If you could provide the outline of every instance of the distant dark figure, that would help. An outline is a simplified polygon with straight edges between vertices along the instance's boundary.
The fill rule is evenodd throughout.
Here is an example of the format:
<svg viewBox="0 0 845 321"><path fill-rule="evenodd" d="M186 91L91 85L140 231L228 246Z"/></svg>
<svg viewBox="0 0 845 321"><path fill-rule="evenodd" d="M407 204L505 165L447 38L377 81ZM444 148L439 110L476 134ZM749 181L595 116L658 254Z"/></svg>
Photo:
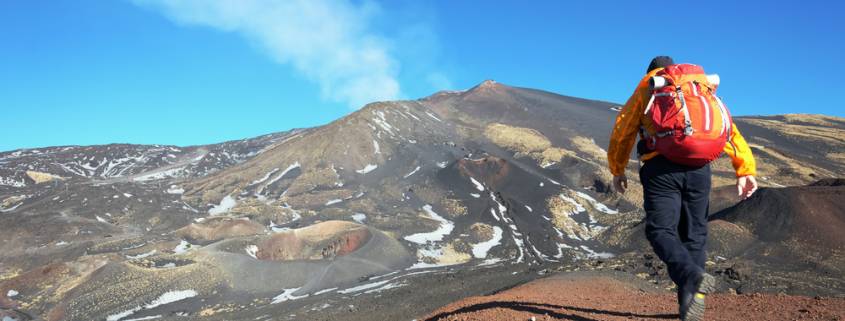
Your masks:
<svg viewBox="0 0 845 321"><path fill-rule="evenodd" d="M707 218L711 185L711 171L709 163L717 158L723 151L729 155L736 173L738 196L743 200L751 196L757 188L755 161L748 145L733 122L727 109L715 93L719 81L717 75L706 75L701 67L689 64L675 64L669 56L658 56L651 61L646 74L617 116L608 151L608 159L615 189L624 194L628 186L625 172L636 137L641 136L636 149L642 164L639 170L640 180L643 186L643 204L646 215L646 235L656 254L667 265L669 274L678 289L679 312L682 320L701 320L704 314L706 294L715 290L715 278L705 272L707 228Z"/></svg>

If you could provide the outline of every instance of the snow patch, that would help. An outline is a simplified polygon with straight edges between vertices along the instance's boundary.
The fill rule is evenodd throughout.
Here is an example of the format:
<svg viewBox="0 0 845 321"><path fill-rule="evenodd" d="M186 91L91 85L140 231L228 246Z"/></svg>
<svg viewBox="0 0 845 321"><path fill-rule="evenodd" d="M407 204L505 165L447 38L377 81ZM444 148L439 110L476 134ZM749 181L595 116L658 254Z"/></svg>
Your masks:
<svg viewBox="0 0 845 321"><path fill-rule="evenodd" d="M298 161L291 165L279 174L269 181L269 182L256 192L256 194L260 194L263 191L264 187L274 184L277 181L283 177L290 171L297 168L301 167L301 165Z"/></svg>
<svg viewBox="0 0 845 321"><path fill-rule="evenodd" d="M604 258L602 259L612 258L615 256L613 253L605 252L596 252L584 245L581 245L580 248L586 252L587 252L588 257L593 258Z"/></svg>
<svg viewBox="0 0 845 321"><path fill-rule="evenodd" d="M265 174L263 177L250 183L250 185L255 185L263 182L270 178L271 174L272 175L280 169L278 168L274 168L274 169Z"/></svg>
<svg viewBox="0 0 845 321"><path fill-rule="evenodd" d="M14 179L15 178L0 177L0 185L14 187L19 188L27 186L24 180L19 181Z"/></svg>
<svg viewBox="0 0 845 321"><path fill-rule="evenodd" d="M333 287L335 288L330 288L318 291L312 294L315 296L321 295L327 293L334 291L338 289L337 287Z"/></svg>
<svg viewBox="0 0 845 321"><path fill-rule="evenodd" d="M497 214L494 208L490 208L490 211L492 215L496 220L496 221L500 221L501 220Z"/></svg>
<svg viewBox="0 0 845 321"><path fill-rule="evenodd" d="M171 185L166 192L166 193L171 194L183 194L185 190L177 185Z"/></svg>
<svg viewBox="0 0 845 321"><path fill-rule="evenodd" d="M209 209L208 213L213 216L223 214L227 212L233 208L237 203L235 199L229 195L228 195L223 198L219 204Z"/></svg>
<svg viewBox="0 0 845 321"><path fill-rule="evenodd" d="M256 256L258 249L257 245L249 245L245 247L245 252L250 256L256 259L257 259L257 256Z"/></svg>
<svg viewBox="0 0 845 321"><path fill-rule="evenodd" d="M574 199L560 193L559 197L564 200L570 203L576 207L575 212L571 213L569 215L582 212L586 211L586 208L584 207L578 202Z"/></svg>
<svg viewBox="0 0 845 321"><path fill-rule="evenodd" d="M403 176L403 178L407 178L419 171L421 167L419 166L417 166L414 170L407 174Z"/></svg>
<svg viewBox="0 0 845 321"><path fill-rule="evenodd" d="M356 292L358 292L375 288L382 286L388 283L393 280L383 280L385 281L380 281L366 284L338 291L337 292L341 294L348 294Z"/></svg>
<svg viewBox="0 0 845 321"><path fill-rule="evenodd" d="M157 180L174 177L178 176L180 171L184 170L184 167L179 167L161 171L155 172L135 177L132 181L141 182L153 180Z"/></svg>
<svg viewBox="0 0 845 321"><path fill-rule="evenodd" d="M15 296L19 295L19 292L15 290L8 290L7 294L5 295L9 298L15 297Z"/></svg>
<svg viewBox="0 0 845 321"><path fill-rule="evenodd" d="M472 182L475 186L475 188L479 191L484 191L485 189L483 185L474 178L472 177L470 177L470 178Z"/></svg>
<svg viewBox="0 0 845 321"><path fill-rule="evenodd" d="M23 201L22 201L17 204L9 208L5 209L0 209L0 212L4 213L13 211L21 205L23 204Z"/></svg>
<svg viewBox="0 0 845 321"><path fill-rule="evenodd" d="M126 255L126 258L131 260L145 258L154 255L158 251L154 250L150 250L152 251L136 255Z"/></svg>
<svg viewBox="0 0 845 321"><path fill-rule="evenodd" d="M155 316L139 317L141 318L125 319L121 321L140 321L157 319L162 317L162 315L153 315Z"/></svg>
<svg viewBox="0 0 845 321"><path fill-rule="evenodd" d="M423 209L429 216L432 219L440 222L440 226L433 232L419 233L407 236L403 239L418 244L426 244L429 242L442 241L445 236L451 233L454 228L454 223L442 217L433 211L431 205L426 204Z"/></svg>
<svg viewBox="0 0 845 321"><path fill-rule="evenodd" d="M373 164L369 164L362 168L364 169L356 170L357 173L362 174L366 174L376 169L378 166Z"/></svg>
<svg viewBox="0 0 845 321"><path fill-rule="evenodd" d="M339 203L343 201L342 199L334 199L327 201L325 204L325 206L329 206L334 204Z"/></svg>
<svg viewBox="0 0 845 321"><path fill-rule="evenodd" d="M376 124L387 132L392 136L394 136L393 127L388 123L384 117L384 114L379 111L378 112L377 111L378 115L380 118L373 118L373 120Z"/></svg>
<svg viewBox="0 0 845 321"><path fill-rule="evenodd" d="M356 213L351 216L351 217L354 221L360 224L365 224L366 218L367 218L365 214L361 213Z"/></svg>
<svg viewBox="0 0 845 321"><path fill-rule="evenodd" d="M284 289L282 293L273 298L272 304L275 304L291 300L294 300L304 298L309 296L308 294L297 296L296 296L292 294L302 288L291 288L289 289Z"/></svg>
<svg viewBox="0 0 845 321"><path fill-rule="evenodd" d="M619 214L618 210L611 209L604 204L598 201L589 195L579 191L575 191L576 195L581 198L586 200L597 210L604 213L609 214Z"/></svg>
<svg viewBox="0 0 845 321"><path fill-rule="evenodd" d="M183 300L188 298L195 297L198 293L194 290L183 290L179 291L171 291L164 293L147 305L137 307L133 309L110 315L105 319L108 321L117 321L143 310L156 308L156 307Z"/></svg>
<svg viewBox="0 0 845 321"><path fill-rule="evenodd" d="M377 154L381 154L380 147L378 143L375 139L372 140L374 148L374 153Z"/></svg>
<svg viewBox="0 0 845 321"><path fill-rule="evenodd" d="M179 244L174 248L174 253L176 254L180 254L185 253L189 251L194 248L194 246L185 240L181 240Z"/></svg>
<svg viewBox="0 0 845 321"><path fill-rule="evenodd" d="M425 114L439 122L441 122L443 121L428 111L425 111Z"/></svg>
<svg viewBox="0 0 845 321"><path fill-rule="evenodd" d="M481 259L485 259L489 250L496 246L501 244L502 236L504 231L498 226L493 226L494 231L494 235L490 240L472 245L472 252L474 257Z"/></svg>

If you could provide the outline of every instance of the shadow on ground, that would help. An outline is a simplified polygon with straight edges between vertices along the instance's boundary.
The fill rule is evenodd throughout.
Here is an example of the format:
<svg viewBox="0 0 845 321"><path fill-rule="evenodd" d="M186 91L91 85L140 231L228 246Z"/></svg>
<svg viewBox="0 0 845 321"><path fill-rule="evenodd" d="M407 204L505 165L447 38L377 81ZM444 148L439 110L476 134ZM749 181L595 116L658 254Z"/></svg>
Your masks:
<svg viewBox="0 0 845 321"><path fill-rule="evenodd" d="M435 315L424 321L433 321L444 320L448 317L463 314L498 308L549 316L559 319L577 321L598 321L600 320L559 312L561 310L567 310L585 313L597 314L621 317L633 317L658 320L679 318L677 314L642 314L586 308L537 303L509 301L494 301L492 302L486 302L464 307L453 311L445 312Z"/></svg>

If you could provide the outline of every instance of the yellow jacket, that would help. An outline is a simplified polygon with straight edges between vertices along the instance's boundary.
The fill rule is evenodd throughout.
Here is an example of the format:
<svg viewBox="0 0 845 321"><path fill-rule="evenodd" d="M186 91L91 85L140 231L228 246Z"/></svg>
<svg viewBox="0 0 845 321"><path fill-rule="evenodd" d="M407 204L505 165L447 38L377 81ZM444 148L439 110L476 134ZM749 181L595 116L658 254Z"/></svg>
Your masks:
<svg viewBox="0 0 845 321"><path fill-rule="evenodd" d="M651 135L655 133L651 120L644 112L645 106L651 95L649 87L649 79L663 68L658 68L648 73L639 83L635 91L622 108L617 116L611 137L607 154L609 166L612 174L616 176L624 174L637 134L642 127ZM730 157L737 177L756 175L756 164L750 148L734 123L732 123L731 143L726 145L724 150ZM651 152L639 157L643 162L656 156L658 152Z"/></svg>

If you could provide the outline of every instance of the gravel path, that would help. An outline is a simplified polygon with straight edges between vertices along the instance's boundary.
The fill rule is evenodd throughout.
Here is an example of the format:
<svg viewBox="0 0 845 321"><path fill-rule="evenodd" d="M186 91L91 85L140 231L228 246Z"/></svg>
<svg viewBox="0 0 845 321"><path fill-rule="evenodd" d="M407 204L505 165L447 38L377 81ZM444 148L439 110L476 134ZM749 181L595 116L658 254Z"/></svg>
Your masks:
<svg viewBox="0 0 845 321"><path fill-rule="evenodd" d="M420 319L428 321L441 320L460 321L483 320L487 321L504 320L572 320L578 321L621 320L677 320L676 294L624 276L613 274L583 273L565 273L538 280L491 296L471 297L448 305ZM708 297L707 303L706 320L740 320L747 321L780 320L825 320L838 321L845 320L845 299L763 294L738 295L725 293L717 293Z"/></svg>

